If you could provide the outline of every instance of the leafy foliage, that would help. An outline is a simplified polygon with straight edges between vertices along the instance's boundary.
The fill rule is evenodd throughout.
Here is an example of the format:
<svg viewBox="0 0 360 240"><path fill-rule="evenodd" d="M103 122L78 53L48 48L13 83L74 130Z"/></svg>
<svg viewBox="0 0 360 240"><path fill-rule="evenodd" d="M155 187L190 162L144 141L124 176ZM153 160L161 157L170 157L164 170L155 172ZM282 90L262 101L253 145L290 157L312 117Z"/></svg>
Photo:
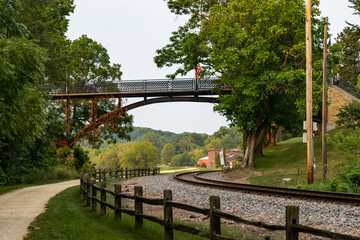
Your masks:
<svg viewBox="0 0 360 240"><path fill-rule="evenodd" d="M137 142L132 144L130 148L125 152L120 160L120 162L121 166L130 168L130 167L134 168L143 167L147 168L148 167L155 167L155 166L158 161L158 151L156 147L154 147L151 143L147 142L143 142L137 143Z"/></svg>
<svg viewBox="0 0 360 240"><path fill-rule="evenodd" d="M175 154L175 150L176 150L174 145L170 143L166 143L164 147L161 152L161 163L165 164L169 162L170 162L170 161Z"/></svg>
<svg viewBox="0 0 360 240"><path fill-rule="evenodd" d="M261 149L263 138L264 132L273 122L281 125L290 122L294 119L300 119L304 116L305 96L305 32L303 25L305 20L304 1L300 0L292 1L266 1L256 0L238 1L232 0L226 1L172 0L168 2L169 10L179 15L191 14L189 21L171 36L171 43L157 51L157 55L154 59L158 67L171 66L179 66L175 73L168 77L174 77L179 74L183 75L194 69L199 62L204 65L202 75L214 75L220 77L220 84L225 84L232 89L232 94L220 96L220 103L214 108L227 118L233 125L246 132L248 148L245 162L252 166L254 154L262 155ZM321 59L322 47L323 25L327 23L326 19L319 19L318 1L313 1L313 43L314 61ZM300 120L286 125L290 132L292 127L299 128ZM317 112L321 97L314 97L314 110ZM314 82L314 92L321 92L321 84Z"/></svg>
<svg viewBox="0 0 360 240"><path fill-rule="evenodd" d="M104 82L120 81L122 73L119 64L111 64L109 56L106 49L100 44L84 35L78 39L73 41L70 47L69 53L71 57L70 64L70 70L68 78L68 83L72 86L86 88L88 84L92 84ZM133 119L128 113L124 113L120 116L118 116L110 122L102 126L91 134L88 139L93 144L98 146L102 143L103 139L115 143L117 138L130 139L129 133L133 130L132 125ZM118 104L113 100L109 99L100 99L96 104L97 109L96 112L91 112L91 101L86 101L74 100L72 103L73 109L72 124L71 128L76 132L85 127L93 116L100 116L116 109ZM60 111L63 110L63 105L56 110Z"/></svg>
<svg viewBox="0 0 360 240"><path fill-rule="evenodd" d="M124 167L123 161L123 157L132 146L136 143L143 142L143 140L149 140L152 146L154 146L159 149L155 144L168 140L172 140L172 142L166 143L161 149L161 163L164 164L170 163L174 166L194 166L199 159L207 155L209 149L225 147L227 149L235 148L242 142L242 134L238 132L236 128L222 127L211 136L205 134L189 133L176 134L168 132L164 132L147 128L141 128L135 127L135 131L137 136L137 140L133 142L114 144L98 149L89 149L90 161L100 168L109 168ZM219 147L214 146L214 142L219 143ZM161 136L161 138L159 134L165 134Z"/></svg>
<svg viewBox="0 0 360 240"><path fill-rule="evenodd" d="M171 166L194 166L195 164L194 160L191 159L190 155L186 152L184 152L184 153L176 155L171 158Z"/></svg>
<svg viewBox="0 0 360 240"><path fill-rule="evenodd" d="M328 138L329 145L339 152L346 156L346 162L340 164L336 167L337 171L337 176L330 180L328 189L333 191L360 192L360 127L356 127L354 132L346 136L341 132L335 134L333 138Z"/></svg>
<svg viewBox="0 0 360 240"><path fill-rule="evenodd" d="M338 44L342 45L342 50L340 56L341 57L340 76L355 85L357 84L360 71L360 27L356 25L349 24L348 26L344 28L342 32L338 35L337 40Z"/></svg>
<svg viewBox="0 0 360 240"><path fill-rule="evenodd" d="M28 37L31 39L36 39L39 46L47 50L46 53L48 58L45 64L45 74L47 77L45 80L47 86L62 86L66 80L69 69L69 54L68 49L70 41L66 38L65 34L68 28L69 21L68 17L74 10L74 0L36 0L18 1L20 14L17 17L17 21L23 23L28 30Z"/></svg>
<svg viewBox="0 0 360 240"><path fill-rule="evenodd" d="M360 127L360 102L354 101L347 103L342 106L339 108L339 112L336 116L340 118L335 122L339 126L343 126L350 127L354 129L357 127Z"/></svg>

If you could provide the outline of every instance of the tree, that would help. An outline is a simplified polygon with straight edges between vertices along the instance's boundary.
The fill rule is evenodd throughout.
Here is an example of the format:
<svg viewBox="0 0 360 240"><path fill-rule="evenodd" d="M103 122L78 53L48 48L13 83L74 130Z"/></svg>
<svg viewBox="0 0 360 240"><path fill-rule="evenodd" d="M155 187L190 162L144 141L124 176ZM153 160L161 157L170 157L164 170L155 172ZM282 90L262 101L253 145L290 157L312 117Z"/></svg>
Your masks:
<svg viewBox="0 0 360 240"><path fill-rule="evenodd" d="M43 150L39 145L43 141L40 141L46 122L45 103L36 87L44 81L44 63L46 59L45 51L39 47L32 41L26 38L27 30L25 26L17 21L18 11L18 6L15 1L8 0L0 2L0 19L2 23L0 27L0 126L2 126L0 130L0 182L5 183L13 183L18 182L23 174L31 168L42 167L52 160L44 151L44 158L36 159L32 158L37 156L31 151L36 150L40 151Z"/></svg>
<svg viewBox="0 0 360 240"><path fill-rule="evenodd" d="M149 142L158 149L159 153L161 153L163 149L165 142L163 137L162 137L158 134L154 132L148 132L146 133L137 139L137 141L142 142L147 141Z"/></svg>
<svg viewBox="0 0 360 240"><path fill-rule="evenodd" d="M360 15L360 0L348 0L351 4L352 2L352 4L351 8L355 9L355 14Z"/></svg>
<svg viewBox="0 0 360 240"><path fill-rule="evenodd" d="M111 64L109 56L106 49L100 44L84 35L78 39L73 41L70 47L69 53L71 57L70 63L68 81L70 88L80 87L85 88L88 84L105 83L103 82L110 83L114 81L120 81L122 73L119 64ZM132 124L133 120L131 115L125 112L123 114L118 116L103 126L94 131L88 138L89 141L94 144L97 142L98 147L102 142L100 136L104 139L115 143L117 138L123 138L130 140L129 134L133 129ZM72 104L73 110L73 115L71 116L72 124L71 128L76 132L80 130L87 124L92 115L102 116L104 114L114 110L117 108L117 104L114 100L108 99L100 99L97 103L97 109L96 113L91 111L91 102L86 100L82 101L78 100L73 100ZM64 104L62 104L58 110L64 112Z"/></svg>
<svg viewBox="0 0 360 240"><path fill-rule="evenodd" d="M337 43L342 45L342 50L340 54L341 62L340 69L340 73L339 71L341 77L355 85L357 84L360 73L360 27L356 25L348 24L338 36L337 39Z"/></svg>
<svg viewBox="0 0 360 240"><path fill-rule="evenodd" d="M166 143L161 152L161 162L164 164L169 163L172 158L175 154L175 150L176 150L174 145L170 143Z"/></svg>
<svg viewBox="0 0 360 240"><path fill-rule="evenodd" d="M336 115L339 119L335 123L339 126L344 126L355 129L356 127L360 127L360 102L354 101L353 99L353 101L346 104L345 104L339 108L339 113Z"/></svg>
<svg viewBox="0 0 360 240"><path fill-rule="evenodd" d="M62 87L66 81L69 68L69 56L68 49L70 42L66 37L69 21L68 17L75 10L74 0L32 0L22 1L18 0L20 14L17 17L17 21L22 23L27 27L29 39L36 39L38 45L47 50L47 60L45 63L45 67L46 83L42 86L55 87Z"/></svg>
<svg viewBox="0 0 360 240"><path fill-rule="evenodd" d="M171 160L171 166L194 166L195 164L193 160L191 159L190 155L186 152L184 152L184 153L173 156Z"/></svg>
<svg viewBox="0 0 360 240"><path fill-rule="evenodd" d="M158 152L157 148L152 145L151 143L147 142L136 142L132 144L132 145L123 155L120 160L120 166L125 167L139 168L144 167L146 168L151 167L155 167L157 162L158 162Z"/></svg>
<svg viewBox="0 0 360 240"><path fill-rule="evenodd" d="M190 20L170 37L171 43L158 51L155 60L158 67L169 66L181 64L174 74L169 77L190 72L199 62L204 65L202 75L214 75L220 77L219 84L225 84L232 89L232 94L220 96L220 103L214 108L227 118L233 125L238 127L245 132L246 139L246 150L244 160L244 166L254 166L254 156L262 156L262 145L267 128L278 118L285 122L294 119L301 118L304 111L298 110L305 106L305 85L303 80L305 76L305 29L303 25L305 20L304 1L300 0L269 1L253 0L206 1L196 0L168 0L168 8L176 14L191 14ZM318 1L314 1L313 12L314 46L314 60L321 59L323 26L327 19L319 19ZM290 114L277 113L276 109L284 108L284 103L296 111L289 111Z"/></svg>

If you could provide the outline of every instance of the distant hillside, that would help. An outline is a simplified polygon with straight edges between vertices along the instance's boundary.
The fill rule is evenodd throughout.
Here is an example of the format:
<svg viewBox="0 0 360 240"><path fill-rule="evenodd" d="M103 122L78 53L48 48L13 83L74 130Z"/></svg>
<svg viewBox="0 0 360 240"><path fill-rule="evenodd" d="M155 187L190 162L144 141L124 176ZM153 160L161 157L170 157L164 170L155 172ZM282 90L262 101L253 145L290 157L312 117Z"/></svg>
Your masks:
<svg viewBox="0 0 360 240"><path fill-rule="evenodd" d="M180 134L179 134L167 131L158 130L150 129L152 128L140 127L134 127L134 131L131 134L131 139L132 141L136 141L139 137L143 136L145 133L149 132L153 132L160 135L160 136L165 138L165 142L170 143L174 143L176 140L177 139L184 135L188 134L190 134L185 132ZM200 134L203 135L207 135L205 134Z"/></svg>

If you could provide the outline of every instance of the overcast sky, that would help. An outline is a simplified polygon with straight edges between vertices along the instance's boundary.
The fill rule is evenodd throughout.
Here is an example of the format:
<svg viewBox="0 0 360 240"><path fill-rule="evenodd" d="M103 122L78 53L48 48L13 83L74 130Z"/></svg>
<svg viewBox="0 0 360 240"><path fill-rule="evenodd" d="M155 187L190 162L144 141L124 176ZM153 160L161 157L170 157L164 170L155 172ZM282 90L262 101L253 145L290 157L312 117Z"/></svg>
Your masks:
<svg viewBox="0 0 360 240"><path fill-rule="evenodd" d="M103 45L108 51L112 62L122 64L121 69L123 73L122 80L163 79L168 73L173 73L174 69L166 68L158 69L153 61L156 50L161 48L168 43L172 32L185 23L186 18L172 15L163 0L75 0L75 12L70 17L70 23L67 35L72 41L84 34ZM213 105L208 103L161 103L138 108L130 111L134 118L134 126L146 127L179 133L184 132L213 133L221 126L227 125L226 119L213 111ZM353 16L353 9L348 8L348 0L321 0L322 16L328 16L331 24L330 31L334 38L346 25L345 20L360 25L360 16ZM193 77L193 73L189 73L189 77Z"/></svg>

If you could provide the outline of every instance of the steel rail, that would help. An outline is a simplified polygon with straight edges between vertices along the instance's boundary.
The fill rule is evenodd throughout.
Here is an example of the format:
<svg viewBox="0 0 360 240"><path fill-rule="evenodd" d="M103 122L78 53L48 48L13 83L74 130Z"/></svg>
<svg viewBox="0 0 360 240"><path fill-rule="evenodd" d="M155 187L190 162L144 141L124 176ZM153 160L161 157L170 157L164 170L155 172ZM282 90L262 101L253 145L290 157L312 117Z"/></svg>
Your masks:
<svg viewBox="0 0 360 240"><path fill-rule="evenodd" d="M319 191L299 189L294 189L288 188L257 185L246 184L236 183L218 180L213 180L201 177L200 176L207 173L216 172L220 171L197 171L195 172L190 172L182 173L174 175L174 179L188 184L197 185L214 188L220 188L224 190L241 191L269 195L274 195L286 197L291 197L305 199L317 200L333 202L338 202L356 205L359 206L360 204L360 194L338 193L333 192ZM183 178L187 175L192 175L193 179Z"/></svg>

